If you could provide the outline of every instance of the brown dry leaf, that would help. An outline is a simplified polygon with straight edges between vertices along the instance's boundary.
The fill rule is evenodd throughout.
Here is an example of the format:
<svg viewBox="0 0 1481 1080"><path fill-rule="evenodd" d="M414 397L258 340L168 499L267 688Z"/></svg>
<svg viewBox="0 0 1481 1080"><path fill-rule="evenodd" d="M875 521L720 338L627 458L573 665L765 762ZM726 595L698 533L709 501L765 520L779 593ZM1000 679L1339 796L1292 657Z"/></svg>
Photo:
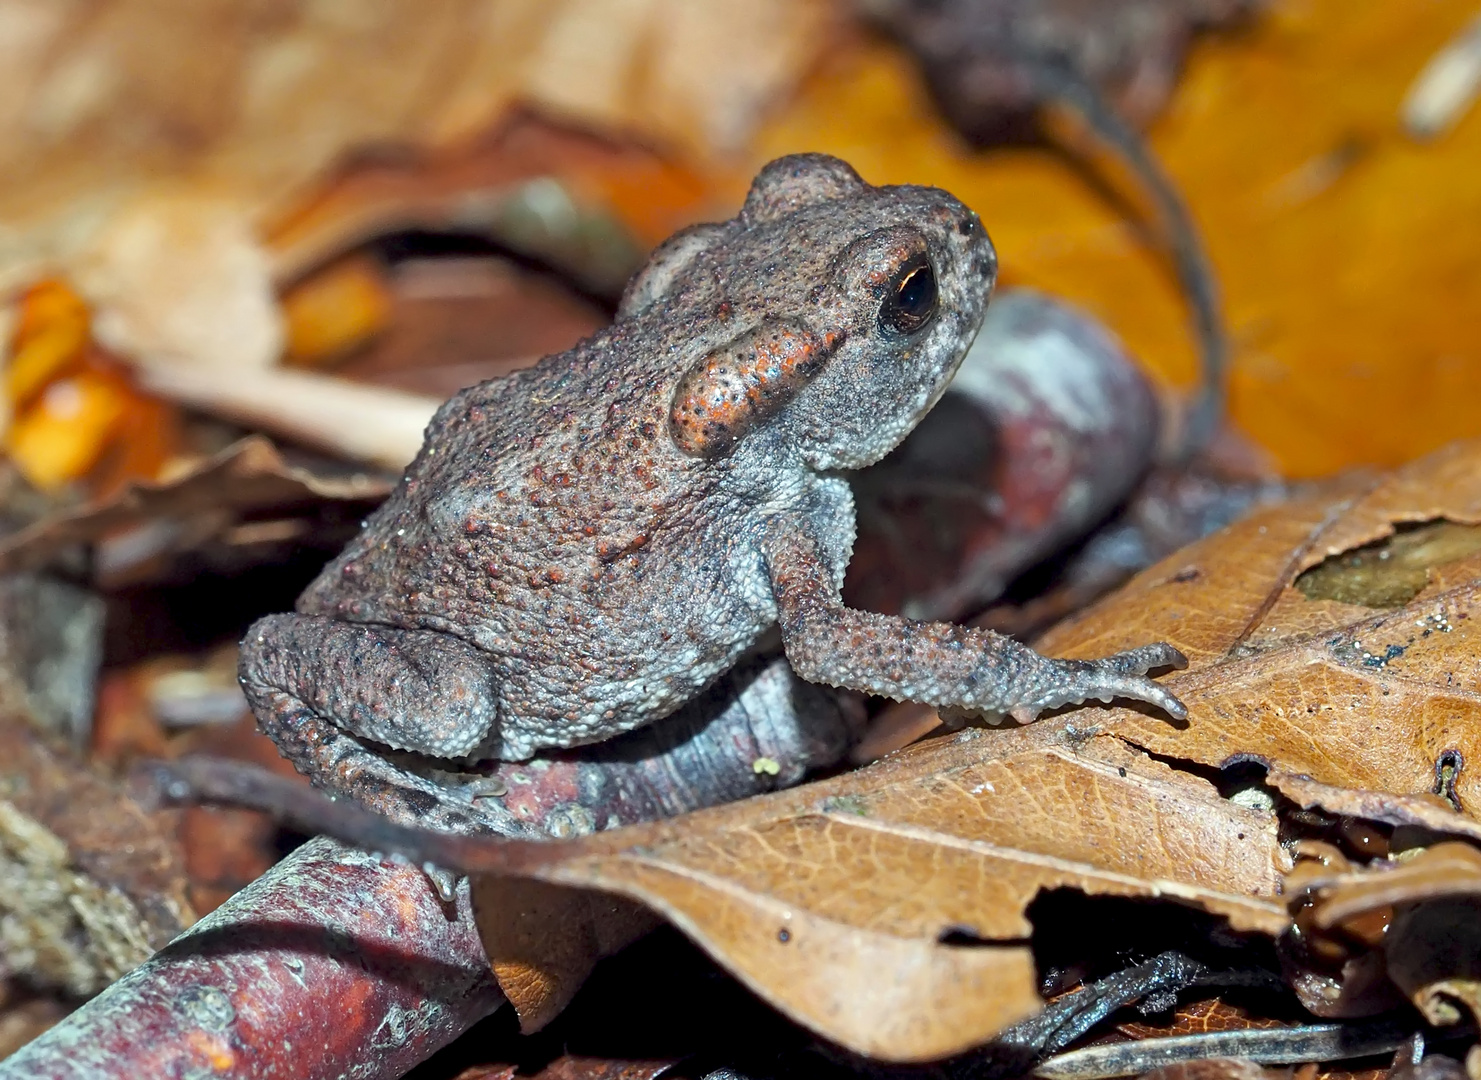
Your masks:
<svg viewBox="0 0 1481 1080"><path fill-rule="evenodd" d="M457 389L565 349L610 320L607 312L528 269L488 273L496 260L422 260L420 265L401 264L391 282L360 253L359 274L354 257L314 272L325 261L385 233L422 229L484 235L535 262L553 267L593 294L615 299L648 247L697 217L711 216L711 186L698 172L670 163L653 151L559 128L522 112L467 146L362 156L348 162L264 227L273 279L289 288L283 300L291 361L352 351L380 328L386 331L368 355L358 355L345 373L388 385L372 389L309 373L266 370L237 358L227 379L219 360L209 365L156 364L144 375L150 389L177 402L341 456L399 469L414 456L436 404ZM176 299L171 316L193 309Z"/></svg>
<svg viewBox="0 0 1481 1080"><path fill-rule="evenodd" d="M497 918L480 919L480 933L499 987L517 1012L522 1032L536 1032L563 1010L598 962L654 928L658 920L647 909L607 895L522 879L488 876L474 880L474 902L479 911L498 912Z"/></svg>
<svg viewBox="0 0 1481 1080"><path fill-rule="evenodd" d="M530 273L505 259L495 257L470 259L440 257L402 261L390 277L392 302L389 324L382 334L336 369L339 376L374 383L441 401L464 387L528 366L543 356L565 351L611 321L604 310L544 275Z"/></svg>
<svg viewBox="0 0 1481 1080"><path fill-rule="evenodd" d="M1437 768L1457 752L1464 762L1481 760L1481 687L1475 682L1475 658L1481 647L1481 531L1470 527L1481 521L1481 442L1456 444L1378 480L1355 481L1254 514L1139 575L1119 593L1050 632L1037 645L1049 655L1091 657L1156 640L1167 640L1189 655L1190 667L1165 679L1190 709L1187 724L1175 724L1158 714L1123 708L1071 712L1039 722L1031 738L1065 738L1087 730L1113 735L1151 753L1217 767L1240 760L1261 760L1278 773L1308 777L1319 784L1419 796L1436 790ZM1330 561L1316 575L1301 576L1331 558L1339 565L1353 546L1382 541L1397 547L1396 523L1425 521L1406 536L1439 555L1417 577L1406 558L1385 559L1380 545L1370 562L1396 564L1396 582L1370 570L1347 600L1330 599L1343 568ZM1481 772L1462 768L1453 785L1464 813L1481 804ZM1001 754L1030 736L1023 729L988 732L989 744Z"/></svg>
<svg viewBox="0 0 1481 1080"><path fill-rule="evenodd" d="M1414 826L1438 833L1462 836L1481 842L1481 822L1456 812L1442 797L1432 794L1396 795L1389 792L1360 790L1319 783L1308 776L1294 774L1272 767L1267 777L1267 782L1303 808L1319 807L1332 814L1388 824Z"/></svg>
<svg viewBox="0 0 1481 1080"><path fill-rule="evenodd" d="M1215 767L1258 758L1295 780L1328 786L1314 794L1335 798L1339 786L1409 796L1400 811L1417 816L1444 762L1479 760L1478 690L1471 675L1481 586L1481 442L1452 446L1387 477L1349 479L1286 505L1266 509L1151 568L1117 594L1049 634L1039 645L1049 655L1093 657L1164 638L1188 653L1191 667L1166 679L1190 709L1186 725L1141 709L1072 710L1029 727L966 732L949 745L974 756L976 770L1006 770L1010 779L988 778L995 795L1010 790L1024 830L1010 838L969 833L970 839L1065 856L1046 820L1086 830L1102 826L1060 808L1041 816L1022 809L1070 785L1035 768L1057 752L1081 770L1105 760L1124 768L1143 753ZM815 819L795 814L777 840L771 820L747 821L756 849L717 839L707 828L666 842L662 858L714 873L716 848L725 851L725 887L779 851L792 860L847 852L856 835L905 824L928 829L935 844L958 827L949 805L933 806L929 819L883 814L887 827L817 812L822 788L791 797L814 802ZM582 879L568 863L555 880L622 888L665 912L761 990L784 969L762 966L734 946L709 940L688 910L675 911L672 898L650 895L659 884L686 898L703 886L671 883L665 873L625 855L621 887L612 866L600 862ZM888 926L904 901L871 866L880 856L866 845L867 859L850 860L851 883L810 872L806 888L776 882L766 896L793 913L817 891L855 889ZM837 1006L869 1031L840 1033L775 991L768 998L841 1041L879 1056L897 1055L906 1038L887 1029L905 1006L876 990L874 1001ZM1203 887L1273 896L1269 889L1232 887L1237 846L1204 844L1178 861L1174 877L1201 863ZM1104 840L1104 852L1143 853L1160 830L1120 805L1105 804L1098 813L1125 831ZM954 913L990 941L1016 932L1001 920L1022 897L993 898L998 921L984 925ZM942 788L939 774L926 774L897 785L924 805ZM1461 807L1477 806L1478 777L1463 769L1451 779ZM897 770L947 752L938 742L883 764ZM941 1026L981 1032L983 1017L956 1015L937 1005ZM1106 884L1089 875L1078 881L1034 879L1036 888L1067 884L1102 892ZM1012 888L1024 871L1004 866L995 888ZM909 901L917 906L937 882L916 880ZM1431 805L1429 821L1468 820L1460 814ZM952 779L956 789L984 794L983 780ZM802 970L786 988L816 995ZM1165 779L1192 782L1168 766L1159 766ZM1240 920L1233 910L1204 898L1205 906ZM761 934L760 908L743 911ZM837 785L881 774L868 770ZM947 856L931 854L939 874ZM1081 852L1098 870L1107 864Z"/></svg>
<svg viewBox="0 0 1481 1080"><path fill-rule="evenodd" d="M79 226L83 208L104 219L115 198L167 176L185 177L245 195L256 209L283 197L357 146L449 145L483 132L518 99L605 129L625 129L710 152L738 147L765 108L826 48L838 12L831 0L700 6L677 0L443 0L411 6L287 1L268 19L249 0L217 0L168 13L146 0L38 6L25 0L5 0L5 110L0 115L0 162L9 181L0 189L0 214L24 237L28 225L45 235L59 212Z"/></svg>
<svg viewBox="0 0 1481 1080"><path fill-rule="evenodd" d="M999 760L984 752L980 731L917 746L876 765L827 782L653 824L597 834L561 847L557 861L531 872L541 880L617 893L642 902L680 927L762 997L794 1019L857 1052L892 1061L936 1059L977 1045L1040 1007L1025 908L1042 890L1067 887L1095 894L1172 899L1224 916L1238 929L1276 934L1288 924L1283 906L1274 899L1285 860L1277 841L1275 818L1219 798L1211 786L1109 741L1093 740L1079 751L1029 746ZM952 931L981 940L971 947L942 942ZM490 907L490 932L502 912Z"/></svg>
<svg viewBox="0 0 1481 1080"><path fill-rule="evenodd" d="M1159 1025L1139 1020L1124 1021L1116 1025L1116 1031L1130 1039L1146 1039L1255 1028L1269 1030L1284 1026L1281 1021L1251 1015L1246 1009L1214 998L1191 1002L1174 1008L1171 1023Z"/></svg>
<svg viewBox="0 0 1481 1080"><path fill-rule="evenodd" d="M1481 851L1466 843L1451 841L1437 844L1395 864L1381 864L1375 868L1348 869L1332 872L1303 862L1287 879L1293 895L1308 893L1316 900L1310 921L1316 926L1330 928L1368 912L1398 904L1458 895L1481 895Z"/></svg>
<svg viewBox="0 0 1481 1080"><path fill-rule="evenodd" d="M704 217L733 211L728 202L716 202L711 180L700 171L668 159L653 150L561 127L522 110L475 140L452 147L353 158L283 209L264 229L278 282L289 282L352 246L389 232L422 229L491 233L507 246L556 268L596 293L616 297L644 253L678 229Z"/></svg>
<svg viewBox="0 0 1481 1080"><path fill-rule="evenodd" d="M0 570L7 572L43 566L69 546L80 544L105 544L95 558L95 571L106 573L110 559L118 571L166 553L181 550L215 537L251 541L251 524L239 526L242 513L328 501L375 503L388 494L392 482L385 475L358 472L324 476L286 462L271 442L260 436L250 436L164 480L130 485L105 502L62 511L0 539Z"/></svg>

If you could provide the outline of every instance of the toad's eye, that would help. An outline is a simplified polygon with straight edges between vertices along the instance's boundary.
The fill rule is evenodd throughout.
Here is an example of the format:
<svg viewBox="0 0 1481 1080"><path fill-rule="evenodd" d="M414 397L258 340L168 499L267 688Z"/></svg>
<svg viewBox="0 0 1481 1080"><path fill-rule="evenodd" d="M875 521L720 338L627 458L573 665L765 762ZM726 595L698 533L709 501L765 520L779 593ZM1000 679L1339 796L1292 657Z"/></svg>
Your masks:
<svg viewBox="0 0 1481 1080"><path fill-rule="evenodd" d="M879 320L882 327L900 334L914 333L928 324L936 313L938 300L938 290L933 268L925 255L921 254L909 260L894 277L880 309Z"/></svg>

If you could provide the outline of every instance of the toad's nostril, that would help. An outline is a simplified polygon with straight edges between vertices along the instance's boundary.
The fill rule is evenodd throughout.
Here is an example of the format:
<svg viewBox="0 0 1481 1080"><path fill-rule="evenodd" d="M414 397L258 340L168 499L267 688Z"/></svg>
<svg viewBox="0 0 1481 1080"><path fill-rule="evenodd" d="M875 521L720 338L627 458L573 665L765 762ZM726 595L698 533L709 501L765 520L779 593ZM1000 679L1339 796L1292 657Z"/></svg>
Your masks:
<svg viewBox="0 0 1481 1080"><path fill-rule="evenodd" d="M976 235L980 227L977 217L973 214L961 219L958 224L958 230L961 235L969 237Z"/></svg>

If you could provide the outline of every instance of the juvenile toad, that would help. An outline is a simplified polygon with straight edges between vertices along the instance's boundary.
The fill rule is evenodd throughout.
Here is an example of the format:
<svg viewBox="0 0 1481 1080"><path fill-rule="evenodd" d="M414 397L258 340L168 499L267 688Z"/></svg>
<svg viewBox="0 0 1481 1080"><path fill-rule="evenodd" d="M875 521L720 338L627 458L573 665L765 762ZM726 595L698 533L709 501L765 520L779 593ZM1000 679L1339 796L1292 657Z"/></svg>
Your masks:
<svg viewBox="0 0 1481 1080"><path fill-rule="evenodd" d="M871 464L895 447L939 398L977 331L996 274L995 252L976 215L943 190L868 186L844 162L817 154L775 160L760 173L736 219L684 230L662 245L628 287L613 325L572 349L510 376L464 390L441 407L398 489L300 598L296 613L270 616L253 625L242 646L241 682L262 725L299 769L333 792L353 796L401 822L450 829L500 829L497 813L408 769L384 748L444 758L522 760L544 749L599 741L664 717L699 692L775 624L792 667L804 679L900 699L1027 719L1061 704L1122 696L1150 702L1181 718L1182 704L1143 674L1184 660L1172 647L1158 643L1095 662L1051 660L990 631L850 611L838 598L856 527L850 489L839 473Z"/></svg>

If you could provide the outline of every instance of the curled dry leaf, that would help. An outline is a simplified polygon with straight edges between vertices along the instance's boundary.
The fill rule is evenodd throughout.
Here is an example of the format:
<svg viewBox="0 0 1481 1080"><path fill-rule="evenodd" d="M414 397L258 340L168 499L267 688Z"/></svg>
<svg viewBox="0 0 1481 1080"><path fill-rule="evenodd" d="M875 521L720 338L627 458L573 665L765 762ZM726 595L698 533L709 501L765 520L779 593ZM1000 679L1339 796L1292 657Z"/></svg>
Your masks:
<svg viewBox="0 0 1481 1080"><path fill-rule="evenodd" d="M1273 766L1267 777L1268 783L1294 802L1306 809L1317 807L1332 814L1398 826L1412 826L1438 833L1465 837L1481 843L1481 822L1457 812L1441 797L1433 794L1397 795L1388 792L1351 789L1319 783L1308 776L1289 773Z"/></svg>
<svg viewBox="0 0 1481 1080"><path fill-rule="evenodd" d="M1477 683L1475 657L1481 643L1481 531L1471 527L1481 522L1481 442L1453 444L1383 478L1351 480L1277 507L1266 508L1148 569L1113 596L1049 633L1036 644L1049 655L1090 657L1153 640L1167 640L1190 657L1189 668L1164 680L1190 709L1186 725L1132 709L1069 713L1040 722L1034 738L1068 738L1089 728L1156 754L1214 767L1250 760L1327 785L1419 796L1434 792L1446 761L1481 761L1481 684ZM1343 559L1366 545L1377 545L1365 559L1380 567L1396 562L1401 583L1374 570L1354 591L1342 591ZM1481 771L1463 768L1453 778L1453 793L1464 814L1481 804ZM1407 534L1431 553L1419 566L1389 555ZM1008 730L990 733L993 748L1004 753L1027 734Z"/></svg>
<svg viewBox="0 0 1481 1080"><path fill-rule="evenodd" d="M989 745L1004 754L1026 739L1074 742L1094 731L1163 757L1215 768L1242 762L1262 762L1275 786L1336 811L1375 810L1379 820L1436 827L1461 836L1474 835L1481 778L1463 766L1481 754L1481 689L1475 678L1481 574L1481 443L1456 444L1384 477L1352 480L1278 507L1264 509L1149 569L1116 595L1047 635L1038 646L1051 655L1091 656L1146 640L1166 639L1189 655L1190 667L1166 679L1190 710L1185 725L1132 709L1066 713L1028 729L986 732ZM1343 976L1343 986L1323 989L1336 1013L1371 1011L1387 987L1381 964L1363 959ZM1326 1007L1306 994L1307 1007Z"/></svg>
<svg viewBox="0 0 1481 1080"><path fill-rule="evenodd" d="M1040 1008L1026 907L1044 889L1069 887L1096 894L1166 898L1225 915L1236 929L1276 934L1288 923L1283 906L1274 900L1283 863L1274 817L1219 799L1211 786L1111 743L1088 745L1080 752L1033 746L997 761L984 754L979 731L909 749L875 766L836 779L663 822L595 835L558 846L526 872L543 881L616 893L640 901L672 920L761 996L799 1022L853 1050L896 1062L935 1059L979 1044ZM975 938L974 945L951 944L948 935Z"/></svg>
<svg viewBox="0 0 1481 1080"><path fill-rule="evenodd" d="M444 400L464 388L529 366L544 356L564 352L611 322L609 312L547 274L534 273L506 258L492 256L471 258L415 258L399 262L388 276L392 303L386 329L354 351L335 371L342 376Z"/></svg>
<svg viewBox="0 0 1481 1080"><path fill-rule="evenodd" d="M1340 868L1335 872L1303 863L1288 879L1292 893L1310 893L1316 902L1311 921L1319 927L1330 928L1370 911L1394 905L1447 896L1481 894L1481 851L1468 844L1454 841L1440 843L1396 864L1382 864L1375 868Z"/></svg>
<svg viewBox="0 0 1481 1080"><path fill-rule="evenodd" d="M537 1031L559 1014L588 976L597 960L612 954L654 928L659 922L651 912L630 902L581 889L566 888L535 881L490 876L474 881L474 904L481 913L478 930L498 985L518 1015L523 1032Z"/></svg>
<svg viewBox="0 0 1481 1080"><path fill-rule="evenodd" d="M388 233L419 230L484 234L524 256L557 269L593 293L615 298L642 260L643 252L685 225L724 208L711 205L715 193L706 177L649 149L565 128L521 111L472 142L451 147L354 157L279 211L264 229L275 281L285 285L360 244Z"/></svg>
<svg viewBox="0 0 1481 1080"><path fill-rule="evenodd" d="M100 574L203 543L213 537L229 537L243 515L278 508L289 509L319 502L375 503L390 491L390 478L379 474L359 472L325 475L288 463L267 438L251 436L165 480L133 484L103 503L65 510L0 538L0 570L8 572L45 565L68 547L81 544L95 545L94 570Z"/></svg>

